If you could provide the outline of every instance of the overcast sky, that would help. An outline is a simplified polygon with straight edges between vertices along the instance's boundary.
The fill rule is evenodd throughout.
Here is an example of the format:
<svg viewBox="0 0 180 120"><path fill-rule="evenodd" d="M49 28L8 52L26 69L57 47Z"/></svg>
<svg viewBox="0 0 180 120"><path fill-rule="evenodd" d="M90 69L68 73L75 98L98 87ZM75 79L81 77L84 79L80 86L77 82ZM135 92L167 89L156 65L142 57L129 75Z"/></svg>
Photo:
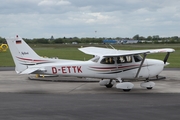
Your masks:
<svg viewBox="0 0 180 120"><path fill-rule="evenodd" d="M24 38L48 38L53 35L54 38L63 37L116 37L128 37L132 38L134 35L138 34L145 37L149 36L158 35L162 37L180 36L180 0L0 0L0 37L12 37L17 34Z"/></svg>

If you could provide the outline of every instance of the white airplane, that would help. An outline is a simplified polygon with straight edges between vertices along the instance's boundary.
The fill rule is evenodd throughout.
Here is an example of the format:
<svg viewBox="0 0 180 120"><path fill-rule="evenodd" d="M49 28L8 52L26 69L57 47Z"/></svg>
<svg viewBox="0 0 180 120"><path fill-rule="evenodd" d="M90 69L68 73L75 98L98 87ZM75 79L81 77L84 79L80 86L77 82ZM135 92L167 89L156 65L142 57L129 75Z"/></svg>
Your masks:
<svg viewBox="0 0 180 120"><path fill-rule="evenodd" d="M16 36L15 38L10 38L6 39L15 64L15 71L19 74L41 74L48 75L71 76L77 77L94 78L99 78L100 80L99 84L108 88L112 88L115 84L117 89L122 89L125 91L129 91L133 88L134 84L130 82L122 81L125 79L129 79L136 80L142 78L146 80L139 85L143 88L151 89L155 86L154 82L147 80L151 77L159 75L163 69L165 65L170 64L167 61L170 53L176 50L169 48L160 49L144 50L135 50L129 51L95 47L89 47L79 48L79 50L87 54L95 56L93 58L87 61L68 60L62 59L57 59L45 58L41 57L35 53L33 49L20 37ZM163 53L167 53L163 61L154 59L146 59L147 54L156 53ZM116 83L116 81L117 80L120 82Z"/></svg>

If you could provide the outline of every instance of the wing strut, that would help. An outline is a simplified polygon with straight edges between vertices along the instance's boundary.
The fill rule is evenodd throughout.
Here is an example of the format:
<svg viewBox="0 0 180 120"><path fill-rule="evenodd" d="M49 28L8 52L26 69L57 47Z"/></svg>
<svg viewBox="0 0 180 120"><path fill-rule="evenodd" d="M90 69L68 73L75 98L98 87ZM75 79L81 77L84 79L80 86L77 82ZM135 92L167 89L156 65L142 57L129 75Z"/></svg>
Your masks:
<svg viewBox="0 0 180 120"><path fill-rule="evenodd" d="M167 52L167 53L164 59L164 64L166 64L167 60L168 60L170 53L171 52Z"/></svg>
<svg viewBox="0 0 180 120"><path fill-rule="evenodd" d="M145 52L143 55L143 59L140 65L136 75L135 78L137 78L141 69L145 59L147 55Z"/></svg>
<svg viewBox="0 0 180 120"><path fill-rule="evenodd" d="M109 46L115 50L116 50L113 46L109 44Z"/></svg>

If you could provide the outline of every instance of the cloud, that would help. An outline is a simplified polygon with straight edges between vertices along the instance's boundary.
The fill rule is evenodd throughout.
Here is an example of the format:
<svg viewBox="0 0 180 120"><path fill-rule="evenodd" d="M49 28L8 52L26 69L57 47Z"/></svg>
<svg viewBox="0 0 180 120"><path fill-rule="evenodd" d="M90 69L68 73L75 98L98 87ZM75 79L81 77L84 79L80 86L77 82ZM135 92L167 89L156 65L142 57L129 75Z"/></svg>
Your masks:
<svg viewBox="0 0 180 120"><path fill-rule="evenodd" d="M61 5L59 6L64 5L70 5L71 3L69 1L65 0L43 0L39 2L38 5L41 6L52 6Z"/></svg>
<svg viewBox="0 0 180 120"><path fill-rule="evenodd" d="M133 37L136 33L144 36L155 35L159 34L161 36L170 36L179 35L180 28L178 27L180 24L180 6L179 8L180 0L174 0L170 2L168 0L128 0L89 0L81 1L83 0L7 0L1 1L0 8L0 36L9 36L9 34L19 33L23 35L20 36L33 37L47 37L55 34L55 37L59 37L67 35L70 37L76 36L80 37L84 37L88 36L94 37L95 35L94 31L97 30L96 36L103 37Z"/></svg>

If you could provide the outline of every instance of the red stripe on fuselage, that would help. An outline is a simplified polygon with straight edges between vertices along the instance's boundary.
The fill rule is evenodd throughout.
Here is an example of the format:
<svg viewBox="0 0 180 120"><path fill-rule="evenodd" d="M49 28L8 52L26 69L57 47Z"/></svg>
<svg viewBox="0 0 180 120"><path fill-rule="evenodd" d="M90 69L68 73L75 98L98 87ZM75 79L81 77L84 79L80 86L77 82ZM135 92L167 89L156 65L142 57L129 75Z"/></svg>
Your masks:
<svg viewBox="0 0 180 120"><path fill-rule="evenodd" d="M130 65L128 66L123 66L111 67L92 67L90 68L99 69L111 69L122 68L135 67L140 65Z"/></svg>
<svg viewBox="0 0 180 120"><path fill-rule="evenodd" d="M39 62L47 62L47 60L36 60L27 58L23 58L17 57L18 59L30 61Z"/></svg>
<svg viewBox="0 0 180 120"><path fill-rule="evenodd" d="M124 68L133 67L140 66L138 65L130 65L128 66L118 66L118 68Z"/></svg>
<svg viewBox="0 0 180 120"><path fill-rule="evenodd" d="M90 68L101 69L114 69L118 67L92 67Z"/></svg>

